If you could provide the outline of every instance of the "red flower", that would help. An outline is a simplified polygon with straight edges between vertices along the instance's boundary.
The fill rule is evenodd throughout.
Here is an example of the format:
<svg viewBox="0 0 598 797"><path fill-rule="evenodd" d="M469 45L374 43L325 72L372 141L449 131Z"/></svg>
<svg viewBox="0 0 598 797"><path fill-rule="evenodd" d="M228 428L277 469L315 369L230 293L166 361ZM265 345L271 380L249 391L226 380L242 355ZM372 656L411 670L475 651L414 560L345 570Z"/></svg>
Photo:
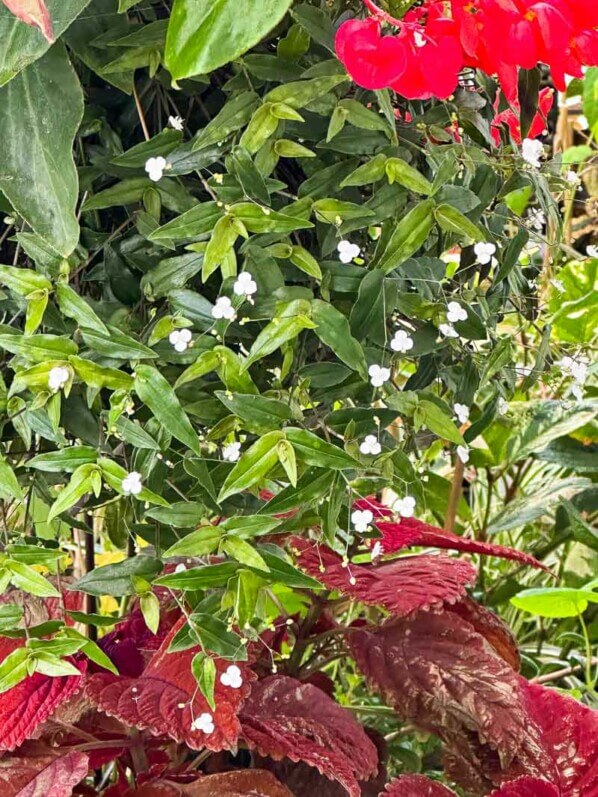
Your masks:
<svg viewBox="0 0 598 797"><path fill-rule="evenodd" d="M387 87L404 72L406 65L406 47L402 40L394 36L382 36L380 23L374 18L363 20L352 19L342 24L336 35L335 46L337 55L355 82L366 89L375 90Z"/></svg>
<svg viewBox="0 0 598 797"><path fill-rule="evenodd" d="M512 104L515 110L510 108L495 115L491 128L494 141L498 146L500 143L500 133L501 125L506 124L509 129L513 141L517 144L521 144L522 140L520 121L520 109L518 101ZM527 135L528 138L535 138L541 135L547 127L547 116L552 106L554 98L554 91L550 88L545 88L540 92L539 97L538 110L533 119ZM498 107L499 99L498 96L495 105L495 111Z"/></svg>

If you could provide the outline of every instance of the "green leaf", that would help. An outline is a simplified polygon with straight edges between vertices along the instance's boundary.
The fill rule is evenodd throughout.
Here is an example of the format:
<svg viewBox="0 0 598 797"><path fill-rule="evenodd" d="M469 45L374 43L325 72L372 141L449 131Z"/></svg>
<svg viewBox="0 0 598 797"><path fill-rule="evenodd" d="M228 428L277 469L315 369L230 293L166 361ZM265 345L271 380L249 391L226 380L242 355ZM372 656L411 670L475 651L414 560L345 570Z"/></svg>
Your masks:
<svg viewBox="0 0 598 797"><path fill-rule="evenodd" d="M443 410L437 403L423 399L419 401L415 409L414 416L415 427L424 426L441 438L449 441L458 445L465 445L465 441L452 419L452 415L449 409Z"/></svg>
<svg viewBox="0 0 598 797"><path fill-rule="evenodd" d="M53 335L36 335L24 336L13 334L0 334L0 348L22 357L33 362L45 363L49 360L57 360L66 359L70 355L75 355L78 350L76 344L67 338Z"/></svg>
<svg viewBox="0 0 598 797"><path fill-rule="evenodd" d="M157 358L158 356L154 351L113 327L108 327L108 335L89 328L81 328L81 334L87 346L99 355L113 359L135 360Z"/></svg>
<svg viewBox="0 0 598 797"><path fill-rule="evenodd" d="M7 631L14 631L19 624L23 616L24 611L23 606L12 604L0 605L0 633Z"/></svg>
<svg viewBox="0 0 598 797"><path fill-rule="evenodd" d="M248 449L243 453L233 469L229 474L221 488L217 501L220 503L230 496L245 490L260 482L277 463L278 459L276 444L284 438L284 433L280 431L273 431L266 434L258 440Z"/></svg>
<svg viewBox="0 0 598 797"><path fill-rule="evenodd" d="M171 589L179 589L187 591L195 591L224 586L232 576L236 574L239 565L235 562L226 562L221 564L198 567L162 576L155 580L155 585L167 587Z"/></svg>
<svg viewBox="0 0 598 797"><path fill-rule="evenodd" d="M293 246L289 257L292 263L298 268L305 273L319 281L322 279L322 273L319 265L316 259L304 248L300 246Z"/></svg>
<svg viewBox="0 0 598 797"><path fill-rule="evenodd" d="M221 548L223 552L240 563L247 566L260 571L268 571L269 569L264 560L252 545L239 537L231 536L226 536L221 543Z"/></svg>
<svg viewBox="0 0 598 797"><path fill-rule="evenodd" d="M433 187L431 183L419 172L400 158L389 158L385 164L385 171L390 184L397 183L416 193L428 195L432 193Z"/></svg>
<svg viewBox="0 0 598 797"><path fill-rule="evenodd" d="M51 282L44 276L30 269L19 268L14 266L0 266L0 283L4 285L16 293L25 297L36 291L51 290L52 286Z"/></svg>
<svg viewBox="0 0 598 797"><path fill-rule="evenodd" d="M203 556L213 553L217 548L224 532L221 526L203 526L184 537L169 548L164 554L164 558Z"/></svg>
<svg viewBox="0 0 598 797"><path fill-rule="evenodd" d="M0 86L4 85L22 70L42 56L50 48L50 43L42 36L38 30L18 20L4 5L0 4L0 41L2 45L0 52ZM88 0L45 0L52 22L54 34L57 40L90 2Z"/></svg>
<svg viewBox="0 0 598 797"><path fill-rule="evenodd" d="M524 590L511 598L510 602L517 608L540 617L553 618L563 618L576 616L583 613L587 608L589 603L598 603L598 594L588 589L578 589L562 587L555 588L535 588Z"/></svg>
<svg viewBox="0 0 598 797"><path fill-rule="evenodd" d="M227 660L240 661L247 661L247 650L240 637L228 630L227 624L218 618L208 614L194 613L190 619L192 627L198 636L205 651L210 651Z"/></svg>
<svg viewBox="0 0 598 797"><path fill-rule="evenodd" d="M434 220L434 202L430 200L425 200L413 208L397 225L377 264L378 268L388 273L413 255L425 242L433 226Z"/></svg>
<svg viewBox="0 0 598 797"><path fill-rule="evenodd" d="M302 589L313 589L320 590L324 587L317 581L296 568L291 564L282 550L271 543L258 546L258 551L268 567L270 572L269 578L273 581L280 583L293 588Z"/></svg>
<svg viewBox="0 0 598 797"><path fill-rule="evenodd" d="M27 677L28 673L27 663L29 657L29 653L26 648L20 647L10 653L0 664L0 694L7 691L15 686Z"/></svg>
<svg viewBox="0 0 598 797"><path fill-rule="evenodd" d="M74 138L83 116L83 94L76 75L70 64L64 46L58 43L41 60L30 66L0 90L0 139L3 143L0 177L0 189L27 223L62 255L69 256L79 241L79 226L75 213L78 196L78 178L72 154Z"/></svg>
<svg viewBox="0 0 598 797"><path fill-rule="evenodd" d="M277 451L279 460L287 475L291 485L296 486L297 482L297 466L295 452L291 444L286 440L281 440L277 445Z"/></svg>
<svg viewBox="0 0 598 797"><path fill-rule="evenodd" d="M79 499L92 491L92 474L97 471L97 466L90 464L86 464L80 466L73 474L69 483L59 494L58 497L50 509L48 516L48 523L52 520L75 505Z"/></svg>
<svg viewBox="0 0 598 797"><path fill-rule="evenodd" d="M5 500L12 500L10 499L22 500L23 496L22 490L12 468L0 454L0 497Z"/></svg>
<svg viewBox="0 0 598 797"><path fill-rule="evenodd" d="M583 112L588 121L588 126L595 140L598 136L598 67L594 66L586 70L583 82Z"/></svg>
<svg viewBox="0 0 598 797"><path fill-rule="evenodd" d="M247 394L235 394L216 390L215 394L226 407L243 421L248 430L259 434L280 428L284 422L293 419L293 413L288 404L278 400L257 395Z"/></svg>
<svg viewBox="0 0 598 797"><path fill-rule="evenodd" d="M324 344L331 348L340 360L353 369L357 371L364 380L368 381L367 364L361 344L352 335L348 319L330 303L315 299L312 303L312 319L317 325L314 332Z"/></svg>
<svg viewBox="0 0 598 797"><path fill-rule="evenodd" d="M86 300L74 291L70 286L65 283L58 283L56 286L56 297L60 310L62 314L76 321L79 326L93 329L104 335L108 335L109 333L107 328Z"/></svg>
<svg viewBox="0 0 598 797"><path fill-rule="evenodd" d="M33 595L40 597L59 597L60 593L49 581L32 568L21 562L10 560L3 564L11 572L11 580L15 587Z"/></svg>
<svg viewBox="0 0 598 797"><path fill-rule="evenodd" d="M281 524L280 518L271 518L260 515L244 515L242 516L232 516L219 525L220 529L226 532L242 538L251 538L270 533Z"/></svg>
<svg viewBox="0 0 598 797"><path fill-rule="evenodd" d="M301 108L318 99L329 92L338 85L348 79L344 73L331 76L317 77L312 79L286 83L271 90L264 98L266 102L275 103L283 103L295 109Z"/></svg>
<svg viewBox="0 0 598 797"><path fill-rule="evenodd" d="M216 706L214 697L216 673L216 666L214 660L202 653L199 653L194 656L191 666L192 671L201 692L212 711L214 711Z"/></svg>
<svg viewBox="0 0 598 797"><path fill-rule="evenodd" d="M121 597L134 594L135 590L132 580L134 576L143 578L151 582L162 569L162 561L149 556L139 555L119 563L97 567L67 588L98 596L110 595L114 597Z"/></svg>
<svg viewBox="0 0 598 797"><path fill-rule="evenodd" d="M55 473L73 472L83 465L95 463L97 459L97 453L94 448L87 446L74 446L38 455L27 462L27 466L44 472Z"/></svg>
<svg viewBox="0 0 598 797"><path fill-rule="evenodd" d="M119 494L124 495L122 483L128 474L126 470L117 463L107 458L99 458L97 464L101 470L101 474L106 483ZM135 496L138 500L158 505L164 507L169 507L168 503L164 498L145 487L144 486L140 493Z"/></svg>
<svg viewBox="0 0 598 797"><path fill-rule="evenodd" d="M437 222L444 231L458 234L461 239L468 238L476 242L483 242L486 238L486 234L475 224L471 221L462 213L453 206L446 204L441 204L435 208L434 213Z"/></svg>
<svg viewBox="0 0 598 797"><path fill-rule="evenodd" d="M236 219L240 220L250 232L259 233L277 232L282 233L289 233L296 230L312 228L314 225L306 219L279 212L250 203L242 202L234 205L231 209L231 215Z"/></svg>
<svg viewBox="0 0 598 797"><path fill-rule="evenodd" d="M107 388L111 390L118 390L131 391L134 384L133 378L128 374L115 368L103 367L92 361L71 355L69 362L72 366L76 376L88 386L100 389Z"/></svg>
<svg viewBox="0 0 598 797"><path fill-rule="evenodd" d="M165 378L153 366L143 365L138 365L136 369L135 386L136 393L164 428L197 455L201 457L201 449L198 437L182 407L173 389Z"/></svg>
<svg viewBox="0 0 598 797"><path fill-rule="evenodd" d="M216 223L222 217L222 211L215 201L199 204L166 224L156 229L148 236L149 240L156 243L198 238L212 231Z"/></svg>
<svg viewBox="0 0 598 797"><path fill-rule="evenodd" d="M284 435L292 444L300 460L308 465L337 470L343 470L361 467L359 462L349 455L341 448L323 440L307 430L292 427L285 429Z"/></svg>
<svg viewBox="0 0 598 797"><path fill-rule="evenodd" d="M309 469L299 480L296 487L290 486L280 492L259 510L260 513L267 515L282 513L313 504L327 493L335 477L334 471L330 470L320 471L316 469Z"/></svg>
<svg viewBox="0 0 598 797"><path fill-rule="evenodd" d="M149 630L154 634L156 634L158 630L160 622L160 603L158 598L152 591L147 591L142 594L139 599L140 608L146 624Z"/></svg>
<svg viewBox="0 0 598 797"><path fill-rule="evenodd" d="M546 447L551 441L568 434L588 423L597 416L598 410L595 404L591 402L574 404L570 405L557 400L522 402L511 404L511 410L515 419L515 431L509 440L507 451L509 462L513 462L524 458Z"/></svg>
<svg viewBox="0 0 598 797"><path fill-rule="evenodd" d="M165 54L166 66L176 80L210 72L237 58L259 42L279 23L291 5L292 0L263 0L258 5L252 0L175 0L169 23Z"/></svg>
<svg viewBox="0 0 598 797"><path fill-rule="evenodd" d="M250 627L256 615L256 608L261 588L266 584L265 580L252 571L242 569L238 573L234 581L233 580L235 594L234 599L234 609L238 624L240 628Z"/></svg>
<svg viewBox="0 0 598 797"><path fill-rule="evenodd" d="M206 515L206 510L203 504L191 501L184 501L175 503L167 507L161 507L150 509L145 512L145 516L167 525L177 528L189 528L197 526Z"/></svg>
<svg viewBox="0 0 598 797"><path fill-rule="evenodd" d="M242 367L243 372L249 369L251 365L280 348L284 344L295 338L305 329L314 329L316 325L302 310L306 309L303 299L289 303L284 309L282 315L275 317L257 336Z"/></svg>

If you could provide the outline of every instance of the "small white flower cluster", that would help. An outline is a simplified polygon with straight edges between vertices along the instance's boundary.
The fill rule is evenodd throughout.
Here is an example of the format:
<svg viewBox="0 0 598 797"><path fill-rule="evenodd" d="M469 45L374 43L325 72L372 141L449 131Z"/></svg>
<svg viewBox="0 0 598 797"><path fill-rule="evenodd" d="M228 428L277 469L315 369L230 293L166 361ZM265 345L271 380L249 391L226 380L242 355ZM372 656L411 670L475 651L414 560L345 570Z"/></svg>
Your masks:
<svg viewBox="0 0 598 797"><path fill-rule="evenodd" d="M354 259L358 257L361 251L359 246L347 240L342 240L337 244L337 249L340 261L345 264L351 263Z"/></svg>
<svg viewBox="0 0 598 797"><path fill-rule="evenodd" d="M233 442L224 446L222 450L222 455L224 460L230 462L235 462L239 460L241 453L241 442Z"/></svg>
<svg viewBox="0 0 598 797"><path fill-rule="evenodd" d="M351 515L351 520L356 531L363 533L367 531L368 528L373 521L374 517L371 510L355 510Z"/></svg>
<svg viewBox="0 0 598 797"><path fill-rule="evenodd" d="M253 278L252 273L244 271L239 274L233 286L234 293L238 296L250 297L257 292L257 285Z"/></svg>
<svg viewBox="0 0 598 797"><path fill-rule="evenodd" d="M48 387L53 392L57 392L66 386L70 377L70 372L68 368L63 366L55 366L50 371L48 375Z"/></svg>
<svg viewBox="0 0 598 797"><path fill-rule="evenodd" d="M124 494L137 496L143 491L142 477L139 472L133 471L128 474L122 481L121 486Z"/></svg>
<svg viewBox="0 0 598 797"><path fill-rule="evenodd" d="M217 320L225 319L228 320L234 320L236 316L236 312L229 297L222 296L217 299L215 304L211 311L211 316Z"/></svg>
<svg viewBox="0 0 598 797"><path fill-rule="evenodd" d="M406 353L412 349L414 345L414 341L405 330L399 328L395 333L393 338L390 343L390 347L396 352L401 353Z"/></svg>
<svg viewBox="0 0 598 797"><path fill-rule="evenodd" d="M189 347L192 339L192 333L188 328L173 330L169 336L169 341L177 352L182 353Z"/></svg>
<svg viewBox="0 0 598 797"><path fill-rule="evenodd" d="M569 356L565 356L555 364L561 368L564 375L572 377L573 383L571 390L572 394L580 401L584 398L584 385L586 381L588 373L588 362L584 359L578 359L576 360Z"/></svg>
<svg viewBox="0 0 598 797"><path fill-rule="evenodd" d="M362 443L360 444L359 449L362 454L369 455L377 455L381 453L381 446L376 436L374 435L367 435Z"/></svg>
<svg viewBox="0 0 598 797"><path fill-rule="evenodd" d="M456 415L458 419L461 424L465 424L469 420L470 414L470 410L468 406L460 403L455 403L453 408Z"/></svg>
<svg viewBox="0 0 598 797"><path fill-rule="evenodd" d="M463 446L459 445L457 448L457 455L460 460L463 464L467 464L469 460L469 449L467 446Z"/></svg>
<svg viewBox="0 0 598 797"><path fill-rule="evenodd" d="M371 552L371 558L372 562L378 559L384 552L383 546L381 542L377 540L372 547Z"/></svg>
<svg viewBox="0 0 598 797"><path fill-rule="evenodd" d="M157 156L148 159L145 164L145 170L148 175L150 180L154 182L160 181L167 166L167 162L165 158L161 156Z"/></svg>
<svg viewBox="0 0 598 797"><path fill-rule="evenodd" d="M184 130L184 121L182 117L178 116L169 116L168 121L169 126L173 129L180 132Z"/></svg>
<svg viewBox="0 0 598 797"><path fill-rule="evenodd" d="M225 686L235 689L238 689L242 686L243 682L241 669L236 665L230 665L225 672L220 675L220 683Z"/></svg>
<svg viewBox="0 0 598 797"><path fill-rule="evenodd" d="M540 168L541 164L541 159L544 155L544 148L542 142L536 139L525 138L522 143L521 150L521 154L524 161L533 168Z"/></svg>
<svg viewBox="0 0 598 797"><path fill-rule="evenodd" d="M405 518L413 517L415 511L416 501L412 496L407 495L403 498L399 498L395 500L391 507L394 512Z"/></svg>
<svg viewBox="0 0 598 797"><path fill-rule="evenodd" d="M214 720L212 714L205 712L196 718L192 724L192 730L199 731L207 735L209 735L213 733L215 729Z"/></svg>
<svg viewBox="0 0 598 797"><path fill-rule="evenodd" d="M467 310L461 306L460 302L452 301L447 304L447 311L446 315L447 323L441 323L438 328L441 335L446 338L458 338L459 336L458 332L454 328L453 324L459 321L465 321L468 317Z"/></svg>
<svg viewBox="0 0 598 797"><path fill-rule="evenodd" d="M474 252L480 265L485 265L491 263L496 250L495 244L486 242L482 242L474 244Z"/></svg>
<svg viewBox="0 0 598 797"><path fill-rule="evenodd" d="M546 217L544 213L541 209L537 208L533 208L528 211L527 221L529 226L538 232L542 231L546 223Z"/></svg>

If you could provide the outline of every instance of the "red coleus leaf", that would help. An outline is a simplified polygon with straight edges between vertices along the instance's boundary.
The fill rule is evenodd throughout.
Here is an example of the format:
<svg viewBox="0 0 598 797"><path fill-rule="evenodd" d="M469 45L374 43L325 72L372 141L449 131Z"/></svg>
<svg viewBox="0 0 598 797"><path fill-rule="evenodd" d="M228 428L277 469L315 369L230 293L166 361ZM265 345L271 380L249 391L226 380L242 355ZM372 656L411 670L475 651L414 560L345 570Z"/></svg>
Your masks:
<svg viewBox="0 0 598 797"><path fill-rule="evenodd" d="M361 791L358 782L369 778L378 771L378 757L376 747L348 710L343 708L315 686L281 675L273 675L255 685L241 715L244 737L248 745L260 754L277 760L288 758L295 762L302 761L318 770L323 775L342 784L351 797L359 797Z"/></svg>
<svg viewBox="0 0 598 797"><path fill-rule="evenodd" d="M74 787L88 774L88 757L83 753L74 751L61 755L48 748L43 748L37 745L26 745L18 755L11 755L0 759L0 791L4 797L70 797Z"/></svg>
<svg viewBox="0 0 598 797"><path fill-rule="evenodd" d="M37 728L44 722L67 700L79 690L82 684L82 676L51 677L36 673L0 695L0 750L14 750L33 735ZM4 660L9 654L24 644L22 639L0 638L0 662ZM87 665L85 661L74 661L73 663L84 673Z"/></svg>
<svg viewBox="0 0 598 797"><path fill-rule="evenodd" d="M496 791L493 791L489 797L559 797L559 791L555 786L542 779L535 778L524 776L508 783Z"/></svg>
<svg viewBox="0 0 598 797"><path fill-rule="evenodd" d="M426 777L421 775L406 775L393 780L379 797L455 797L454 792L441 784L433 781Z"/></svg>
<svg viewBox="0 0 598 797"><path fill-rule="evenodd" d="M452 611L438 612L421 612L412 617L391 621L375 631L355 630L348 638L349 646L358 665L369 681L404 718L441 737L455 760L490 758L498 771L515 763L531 767L534 774L551 773L552 761L540 745L540 731L525 708L520 677L471 624Z"/></svg>
<svg viewBox="0 0 598 797"><path fill-rule="evenodd" d="M474 627L476 631L484 637L499 655L503 659L515 670L519 670L520 664L520 657L516 639L506 624L494 613L467 596L467 598L444 609L456 613Z"/></svg>
<svg viewBox="0 0 598 797"><path fill-rule="evenodd" d="M87 694L96 707L130 725L142 729L147 729L156 736L166 735L195 749L207 749L217 751L234 747L240 732L240 725L237 715L250 689L250 683L255 677L247 665L241 662L237 665L241 671L242 685L239 689L221 683L221 676L232 664L226 661L216 660L215 710L213 712L200 692L191 670L191 661L200 649L196 647L177 653L167 653L170 642L184 623L186 618L182 618L172 629L141 675L137 678L101 673L92 676L87 683Z"/></svg>
<svg viewBox="0 0 598 797"><path fill-rule="evenodd" d="M426 546L453 550L484 555L489 555L516 561L547 570L544 565L530 555L515 549L462 537L412 518L404 518L397 522L390 522L382 520L376 520L375 525L382 534L381 542L384 553L392 553L411 546Z"/></svg>
<svg viewBox="0 0 598 797"><path fill-rule="evenodd" d="M293 797L292 793L269 772L261 769L251 769L216 774L203 777L191 783L181 784L163 779L149 781L138 788L127 789L118 793L108 790L104 797Z"/></svg>
<svg viewBox="0 0 598 797"><path fill-rule="evenodd" d="M475 583L476 569L466 561L433 555L424 555L401 558L380 566L346 564L341 557L329 548L295 536L291 542L297 553L297 562L301 568L331 589L336 589L369 605L381 606L399 617L405 616L419 609L428 608L456 601L466 594L466 586Z"/></svg>
<svg viewBox="0 0 598 797"><path fill-rule="evenodd" d="M54 40L52 21L44 0L2 0L5 6L19 19L29 25L36 27L41 31L48 42L52 43Z"/></svg>

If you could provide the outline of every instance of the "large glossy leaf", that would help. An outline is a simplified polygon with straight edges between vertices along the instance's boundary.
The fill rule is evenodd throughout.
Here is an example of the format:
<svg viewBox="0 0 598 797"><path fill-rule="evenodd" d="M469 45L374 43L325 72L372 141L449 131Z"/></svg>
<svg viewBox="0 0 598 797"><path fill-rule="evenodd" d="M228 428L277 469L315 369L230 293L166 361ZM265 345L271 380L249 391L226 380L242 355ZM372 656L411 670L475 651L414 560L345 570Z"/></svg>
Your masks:
<svg viewBox="0 0 598 797"><path fill-rule="evenodd" d="M56 45L48 54L25 70L0 91L0 139L3 143L0 158L0 188L18 212L38 234L60 254L66 256L72 252L79 240L79 227L75 212L78 193L78 179L72 152L74 138L83 115L83 94L76 75L70 64L64 46Z"/></svg>
<svg viewBox="0 0 598 797"><path fill-rule="evenodd" d="M260 41L282 18L290 6L292 0L263 0L258 4L250 0L175 0L168 31L166 46L166 64L175 79L208 73L241 55Z"/></svg>
<svg viewBox="0 0 598 797"><path fill-rule="evenodd" d="M254 687L241 715L242 733L249 746L265 756L271 756L276 760L286 757L294 761L302 761L317 769L325 776L341 783L352 797L359 797L361 791L357 781L366 779L377 772L378 758L375 746L348 710L338 705L326 694L315 686L284 676L276 675L267 677Z"/></svg>
<svg viewBox="0 0 598 797"><path fill-rule="evenodd" d="M0 4L0 41L2 45L0 49L0 86L2 86L30 64L42 56L49 48L50 42L46 40L41 32L19 20L4 6ZM57 38L67 29L88 4L89 0L46 0L46 5L51 19L53 34ZM12 5L16 4L17 0L11 0Z"/></svg>
<svg viewBox="0 0 598 797"><path fill-rule="evenodd" d="M277 443L284 439L284 433L280 431L273 431L268 433L254 443L242 456L228 476L221 489L219 496L219 501L223 501L228 497L251 487L261 481L274 466L278 462Z"/></svg>

